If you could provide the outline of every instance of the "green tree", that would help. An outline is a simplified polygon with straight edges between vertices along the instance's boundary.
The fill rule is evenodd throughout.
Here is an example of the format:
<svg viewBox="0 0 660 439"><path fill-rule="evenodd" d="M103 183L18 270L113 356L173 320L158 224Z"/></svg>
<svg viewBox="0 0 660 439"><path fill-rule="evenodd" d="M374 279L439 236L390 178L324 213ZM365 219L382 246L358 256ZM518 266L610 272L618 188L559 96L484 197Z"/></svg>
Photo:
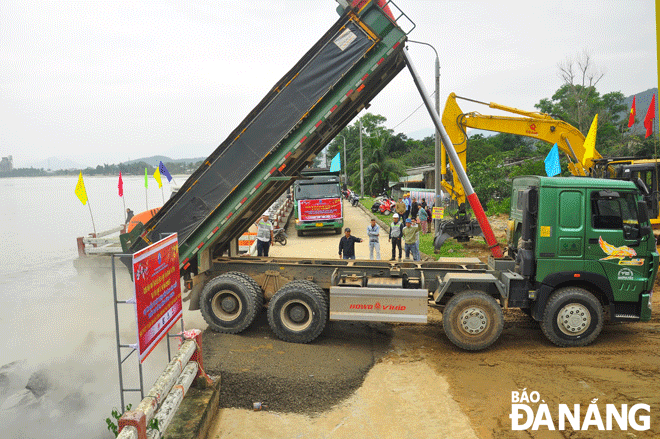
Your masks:
<svg viewBox="0 0 660 439"><path fill-rule="evenodd" d="M610 149L614 149L621 144L625 121L619 115L627 109L623 102L625 98L621 92L612 92L601 96L595 87L605 74L598 70L587 51L573 58L569 58L558 65L559 75L563 81L562 86L549 98L542 99L534 106L539 110L576 127L586 136L588 132L595 115L598 114L597 148L601 154L608 155Z"/></svg>
<svg viewBox="0 0 660 439"><path fill-rule="evenodd" d="M390 157L388 146L388 139L377 137L371 137L366 140L366 145L368 153L368 164L364 171L365 193L378 194L389 189L389 181L397 181L399 177L405 173L398 161ZM359 169L357 178L359 181Z"/></svg>

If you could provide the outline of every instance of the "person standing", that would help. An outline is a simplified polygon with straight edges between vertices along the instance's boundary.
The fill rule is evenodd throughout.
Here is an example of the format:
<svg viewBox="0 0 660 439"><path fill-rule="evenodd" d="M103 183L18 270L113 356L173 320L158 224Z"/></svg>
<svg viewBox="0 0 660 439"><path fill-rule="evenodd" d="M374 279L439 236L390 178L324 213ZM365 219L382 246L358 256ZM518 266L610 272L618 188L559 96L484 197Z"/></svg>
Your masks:
<svg viewBox="0 0 660 439"><path fill-rule="evenodd" d="M134 212L129 208L127 208L126 211L126 219L125 224L128 224L133 217L134 216Z"/></svg>
<svg viewBox="0 0 660 439"><path fill-rule="evenodd" d="M416 227L418 230L417 236L415 244L415 250L413 254L414 260L416 261L420 261L421 259L420 246L420 234L419 230L422 228L419 225L419 219L412 220L413 225L412 226L412 227Z"/></svg>
<svg viewBox="0 0 660 439"><path fill-rule="evenodd" d="M364 241L360 238L358 238L351 235L351 229L346 227L345 232L345 236L340 239L339 248L339 256L342 257L343 252L343 259L355 259L355 254L354 245L357 241L359 243Z"/></svg>
<svg viewBox="0 0 660 439"><path fill-rule="evenodd" d="M404 203L402 198L399 198L396 204L395 205L395 210L401 219L402 222L405 221L405 216L406 208L405 203Z"/></svg>
<svg viewBox="0 0 660 439"><path fill-rule="evenodd" d="M269 220L269 213L265 212L262 216L260 220L255 223L258 228L257 235L257 253L259 257L263 256L268 257L269 249L270 246L273 242L273 227Z"/></svg>
<svg viewBox="0 0 660 439"><path fill-rule="evenodd" d="M411 205L410 197L410 193L406 193L404 196L403 200L406 207L406 210L404 216L404 221L408 219L410 217Z"/></svg>
<svg viewBox="0 0 660 439"><path fill-rule="evenodd" d="M418 217L419 223L421 227L421 233L423 234L427 234L428 230L428 224L427 219L428 221L428 215L426 209L422 207L421 206L419 210Z"/></svg>
<svg viewBox="0 0 660 439"><path fill-rule="evenodd" d="M398 247L399 262L402 258L402 243L401 243L403 232L403 223L399 219L399 214L395 213L393 216L393 221L390 225L389 240L392 244L392 256L390 261L394 261L396 256L396 250Z"/></svg>
<svg viewBox="0 0 660 439"><path fill-rule="evenodd" d="M410 215L412 220L418 219L417 218L417 217L419 210L419 205L416 200L413 196L410 209L411 210Z"/></svg>
<svg viewBox="0 0 660 439"><path fill-rule="evenodd" d="M425 198L422 198L421 200L420 207L424 209L426 209L427 205L427 204L425 200Z"/></svg>
<svg viewBox="0 0 660 439"><path fill-rule="evenodd" d="M406 258L408 260L412 251L413 260L417 261L420 260L419 255L417 249L417 243L419 235L419 228L415 225L414 227L410 218L407 218L405 222L405 226L403 229L403 239Z"/></svg>
<svg viewBox="0 0 660 439"><path fill-rule="evenodd" d="M372 218L371 223L367 228L367 233L369 240L369 249L370 259L373 260L374 258L374 250L376 254L376 260L380 260L380 246L379 242L380 226L376 223L376 219Z"/></svg>
<svg viewBox="0 0 660 439"><path fill-rule="evenodd" d="M433 222L431 206L427 206L425 210L426 210L427 218L427 226L429 234L431 232L432 232L431 226Z"/></svg>

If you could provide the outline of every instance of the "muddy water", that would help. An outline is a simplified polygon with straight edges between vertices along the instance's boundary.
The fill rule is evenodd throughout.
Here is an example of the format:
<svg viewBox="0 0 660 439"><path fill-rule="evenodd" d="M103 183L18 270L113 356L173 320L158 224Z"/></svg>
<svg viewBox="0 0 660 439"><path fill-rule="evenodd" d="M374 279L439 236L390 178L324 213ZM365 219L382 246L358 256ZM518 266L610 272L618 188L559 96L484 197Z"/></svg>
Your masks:
<svg viewBox="0 0 660 439"><path fill-rule="evenodd" d="M79 276L72 263L77 256L76 237L93 231L89 208L81 204L74 194L77 177L0 179L0 228L4 231L0 247L3 257L0 267L0 331L4 334L0 359L0 429L2 438L50 438L71 437L112 438L104 422L113 407L119 407L118 377L111 278L108 274ZM123 222L123 204L117 193L117 177L84 177L96 230L111 229ZM163 195L154 183L145 196L144 177L124 177L125 205L137 211L162 205ZM164 347L157 349L145 363L144 383L147 391L168 360ZM134 311L124 305L120 315L123 342L134 343ZM127 381L131 387L137 386L137 362L132 358L126 362ZM126 273L122 272L120 297L129 298L131 293ZM127 395L127 402L135 404L140 399L137 394ZM32 375L31 390L25 389Z"/></svg>

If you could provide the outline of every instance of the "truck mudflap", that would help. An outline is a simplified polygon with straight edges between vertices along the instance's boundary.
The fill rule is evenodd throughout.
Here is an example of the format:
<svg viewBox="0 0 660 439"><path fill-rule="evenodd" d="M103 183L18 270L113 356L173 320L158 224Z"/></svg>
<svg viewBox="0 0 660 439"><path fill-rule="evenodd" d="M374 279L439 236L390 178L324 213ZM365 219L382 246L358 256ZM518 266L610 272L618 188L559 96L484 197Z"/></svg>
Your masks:
<svg viewBox="0 0 660 439"><path fill-rule="evenodd" d="M366 287L332 286L330 290L330 320L340 320L390 322L421 323L427 323L428 297L428 289L412 289L383 287L379 288Z"/></svg>

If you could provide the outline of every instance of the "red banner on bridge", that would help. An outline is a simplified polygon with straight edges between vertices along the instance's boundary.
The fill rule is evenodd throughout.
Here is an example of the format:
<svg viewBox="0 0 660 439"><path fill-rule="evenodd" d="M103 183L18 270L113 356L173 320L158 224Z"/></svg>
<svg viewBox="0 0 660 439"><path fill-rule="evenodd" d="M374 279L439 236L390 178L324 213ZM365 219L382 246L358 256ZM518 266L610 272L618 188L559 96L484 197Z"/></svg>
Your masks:
<svg viewBox="0 0 660 439"><path fill-rule="evenodd" d="M329 199L320 199L298 200L298 205L299 217L301 221L326 221L340 219L342 218L342 208L341 199L337 198L333 198Z"/></svg>
<svg viewBox="0 0 660 439"><path fill-rule="evenodd" d="M146 358L172 327L182 316L181 288L180 281L178 245L177 235L174 234L134 254L132 260L137 318L139 362L143 362Z"/></svg>

